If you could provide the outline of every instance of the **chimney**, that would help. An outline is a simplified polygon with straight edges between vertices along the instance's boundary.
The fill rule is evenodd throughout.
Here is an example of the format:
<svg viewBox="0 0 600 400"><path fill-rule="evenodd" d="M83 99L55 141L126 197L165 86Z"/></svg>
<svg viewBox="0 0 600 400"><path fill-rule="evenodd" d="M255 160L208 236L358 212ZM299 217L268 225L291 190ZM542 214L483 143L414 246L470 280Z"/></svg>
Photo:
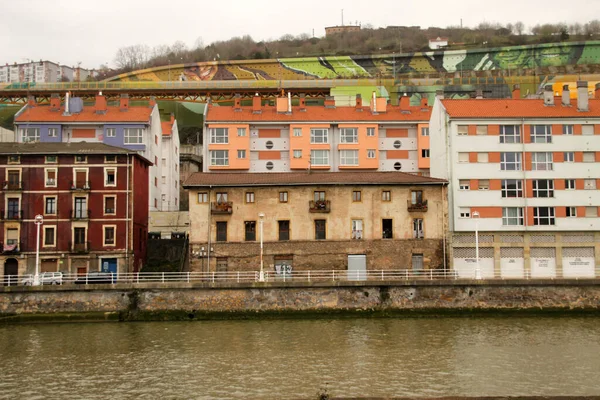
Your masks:
<svg viewBox="0 0 600 400"><path fill-rule="evenodd" d="M65 108L64 115L70 115L70 92L66 92L65 97Z"/></svg>
<svg viewBox="0 0 600 400"><path fill-rule="evenodd" d="M261 98L257 92L253 98L252 106L252 110L253 114L261 114L262 112L262 102Z"/></svg>
<svg viewBox="0 0 600 400"><path fill-rule="evenodd" d="M292 109L291 94L292 93L288 92L288 113L292 113Z"/></svg>
<svg viewBox="0 0 600 400"><path fill-rule="evenodd" d="M410 99L405 93L400 99L399 105L401 110L408 110L410 106Z"/></svg>
<svg viewBox="0 0 600 400"><path fill-rule="evenodd" d="M546 106L554 106L554 95L552 85L546 85L544 89L543 98L545 107Z"/></svg>
<svg viewBox="0 0 600 400"><path fill-rule="evenodd" d="M363 104L362 102L362 98L361 94L356 94L355 104L355 108L360 111L362 111Z"/></svg>
<svg viewBox="0 0 600 400"><path fill-rule="evenodd" d="M154 96L151 96L149 102L149 107L151 108L155 108L153 107L157 105L156 100Z"/></svg>
<svg viewBox="0 0 600 400"><path fill-rule="evenodd" d="M596 83L595 88L595 99L596 99L600 100L600 83Z"/></svg>
<svg viewBox="0 0 600 400"><path fill-rule="evenodd" d="M333 96L327 96L325 99L324 104L325 108L335 108L335 100Z"/></svg>
<svg viewBox="0 0 600 400"><path fill-rule="evenodd" d="M428 101L427 97L422 97L424 98L421 98L420 106L423 107L428 107Z"/></svg>
<svg viewBox="0 0 600 400"><path fill-rule="evenodd" d="M588 81L577 81L577 107L578 111L585 112L589 111L589 102L588 85Z"/></svg>
<svg viewBox="0 0 600 400"><path fill-rule="evenodd" d="M34 96L30 95L28 97L28 106L31 107L35 107L36 105L36 101Z"/></svg>
<svg viewBox="0 0 600 400"><path fill-rule="evenodd" d="M107 110L107 102L105 97L100 92L95 98L95 102L94 109L96 114L105 114Z"/></svg>
<svg viewBox="0 0 600 400"><path fill-rule="evenodd" d="M120 111L127 111L129 108L129 95L127 94L121 94L120 99Z"/></svg>
<svg viewBox="0 0 600 400"><path fill-rule="evenodd" d="M443 100L444 98L444 93L443 89L437 89L435 95L436 99Z"/></svg>
<svg viewBox="0 0 600 400"><path fill-rule="evenodd" d="M279 113L287 113L288 111L288 102L287 98L283 96L280 96L276 98L276 112Z"/></svg>
<svg viewBox="0 0 600 400"><path fill-rule="evenodd" d="M172 126L175 121L175 117L174 113L171 113L170 116L170 123Z"/></svg>
<svg viewBox="0 0 600 400"><path fill-rule="evenodd" d="M521 99L521 93L520 86L519 84L515 84L513 87L512 94L512 99Z"/></svg>
<svg viewBox="0 0 600 400"><path fill-rule="evenodd" d="M568 84L563 86L562 97L562 105L565 106L569 106L571 105L570 100L570 95L569 86Z"/></svg>
<svg viewBox="0 0 600 400"><path fill-rule="evenodd" d="M235 94L234 101L234 111L242 111L241 104L241 95L239 94Z"/></svg>
<svg viewBox="0 0 600 400"><path fill-rule="evenodd" d="M53 93L52 95L51 93L50 104L50 110L53 111L59 111L60 109L61 102L59 94L55 93Z"/></svg>
<svg viewBox="0 0 600 400"><path fill-rule="evenodd" d="M305 94L303 93L301 93L299 97L299 103L300 111L306 111L306 101Z"/></svg>
<svg viewBox="0 0 600 400"><path fill-rule="evenodd" d="M372 92L371 104L370 106L372 113L377 113L377 104L376 100L377 100L375 91Z"/></svg>
<svg viewBox="0 0 600 400"><path fill-rule="evenodd" d="M479 99L483 99L483 90L481 89L477 89L476 92L476 97L474 98Z"/></svg>

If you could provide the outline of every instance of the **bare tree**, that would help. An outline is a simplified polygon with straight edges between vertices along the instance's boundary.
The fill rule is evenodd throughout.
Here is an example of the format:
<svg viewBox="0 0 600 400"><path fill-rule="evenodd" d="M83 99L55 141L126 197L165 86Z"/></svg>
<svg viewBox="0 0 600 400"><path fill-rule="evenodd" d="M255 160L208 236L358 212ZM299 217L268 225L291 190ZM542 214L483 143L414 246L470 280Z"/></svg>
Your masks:
<svg viewBox="0 0 600 400"><path fill-rule="evenodd" d="M523 22L519 21L514 24L514 29L518 36L519 34L519 36L523 35L525 28Z"/></svg>
<svg viewBox="0 0 600 400"><path fill-rule="evenodd" d="M124 69L139 69L145 67L150 57L150 48L146 45L139 44L121 48L118 50L114 60L117 67Z"/></svg>

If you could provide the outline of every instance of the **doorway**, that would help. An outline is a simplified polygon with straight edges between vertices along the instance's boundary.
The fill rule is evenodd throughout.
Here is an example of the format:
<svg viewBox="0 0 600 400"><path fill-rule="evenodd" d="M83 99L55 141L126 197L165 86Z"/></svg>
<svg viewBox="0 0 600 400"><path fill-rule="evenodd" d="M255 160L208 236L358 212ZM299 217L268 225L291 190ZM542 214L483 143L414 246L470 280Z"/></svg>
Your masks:
<svg viewBox="0 0 600 400"><path fill-rule="evenodd" d="M4 278L3 280L4 286L12 286L18 284L18 262L15 258L10 258L5 261L4 268Z"/></svg>
<svg viewBox="0 0 600 400"><path fill-rule="evenodd" d="M348 267L347 276L348 280L352 280L356 281L361 280L367 280L366 263L366 255L348 255Z"/></svg>

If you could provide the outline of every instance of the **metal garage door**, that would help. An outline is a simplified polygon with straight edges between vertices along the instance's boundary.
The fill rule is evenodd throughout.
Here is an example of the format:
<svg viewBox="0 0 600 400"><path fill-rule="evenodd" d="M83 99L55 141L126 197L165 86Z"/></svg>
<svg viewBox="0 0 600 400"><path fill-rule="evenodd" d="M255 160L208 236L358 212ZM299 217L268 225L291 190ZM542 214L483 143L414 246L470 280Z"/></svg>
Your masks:
<svg viewBox="0 0 600 400"><path fill-rule="evenodd" d="M476 261L476 251L475 247L458 247L453 249L454 253L453 264L453 268L457 273L460 278L475 279ZM479 249L479 264L482 278L494 278L494 249L490 247L484 247Z"/></svg>
<svg viewBox="0 0 600 400"><path fill-rule="evenodd" d="M595 266L594 247L565 247L562 249L563 277L586 278L595 278Z"/></svg>
<svg viewBox="0 0 600 400"><path fill-rule="evenodd" d="M348 255L348 280L366 280L367 276L366 271L366 255Z"/></svg>
<svg viewBox="0 0 600 400"><path fill-rule="evenodd" d="M533 278L552 278L556 277L556 263L555 248L532 247L530 250L531 276Z"/></svg>
<svg viewBox="0 0 600 400"><path fill-rule="evenodd" d="M500 249L501 261L500 259L501 277L504 278L524 278L524 249L516 247L504 247Z"/></svg>

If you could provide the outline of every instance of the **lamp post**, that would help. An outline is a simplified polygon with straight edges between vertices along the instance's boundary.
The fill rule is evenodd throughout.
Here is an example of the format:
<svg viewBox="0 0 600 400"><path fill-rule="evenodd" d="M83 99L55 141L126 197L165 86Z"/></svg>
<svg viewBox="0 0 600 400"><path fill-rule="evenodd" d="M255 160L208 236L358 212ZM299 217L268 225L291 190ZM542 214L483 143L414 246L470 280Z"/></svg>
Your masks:
<svg viewBox="0 0 600 400"><path fill-rule="evenodd" d="M43 216L39 214L35 216L34 222L36 225L37 230L36 237L37 237L36 242L36 256L35 269L35 273L33 281L33 285L36 286L40 285L39 266L39 257L40 235L40 229L43 222Z"/></svg>
<svg viewBox="0 0 600 400"><path fill-rule="evenodd" d="M168 60L168 80L170 83L171 79L171 63L169 58Z"/></svg>
<svg viewBox="0 0 600 400"><path fill-rule="evenodd" d="M472 214L472 218L475 219L475 234L476 256L475 277L475 279L480 280L482 279L480 266L479 259L479 250L478 229L478 223L480 215L479 212L475 211Z"/></svg>
<svg viewBox="0 0 600 400"><path fill-rule="evenodd" d="M259 280L260 282L264 282L265 278L264 279L263 258L263 222L265 215L263 212L259 213L260 229L260 267Z"/></svg>

